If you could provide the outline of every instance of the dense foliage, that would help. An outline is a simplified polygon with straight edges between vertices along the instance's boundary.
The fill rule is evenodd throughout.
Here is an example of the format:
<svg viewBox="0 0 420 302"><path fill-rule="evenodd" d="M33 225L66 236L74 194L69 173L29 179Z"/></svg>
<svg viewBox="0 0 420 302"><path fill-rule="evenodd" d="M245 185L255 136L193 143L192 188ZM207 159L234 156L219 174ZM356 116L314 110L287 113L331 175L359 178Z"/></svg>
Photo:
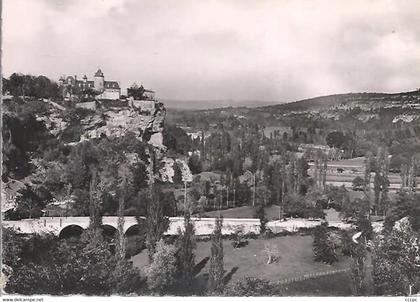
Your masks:
<svg viewBox="0 0 420 302"><path fill-rule="evenodd" d="M224 283L224 254L223 249L222 226L223 221L222 218L216 218L215 228L212 234L211 254L210 258L209 279L209 292L213 294L219 294L223 291Z"/></svg>
<svg viewBox="0 0 420 302"><path fill-rule="evenodd" d="M410 286L418 289L420 285L420 253L418 236L412 229L408 219L404 218L395 225L389 235L378 239L375 243L373 265L373 272L374 288L375 294L382 295L408 295Z"/></svg>
<svg viewBox="0 0 420 302"><path fill-rule="evenodd" d="M339 260L336 251L335 244L330 236L327 224L324 223L314 229L313 238L313 244L314 260L331 264Z"/></svg>
<svg viewBox="0 0 420 302"><path fill-rule="evenodd" d="M118 261L112 254L108 244L99 231L91 229L83 233L80 240L58 240L51 236L44 237L36 235L28 240L20 239L15 233L13 239L9 236L5 241L8 246L13 245L13 251L8 248L3 252L7 263L11 266L13 271L9 277L6 288L7 293L32 294L53 294L57 295L78 294L98 295L125 294L135 292L140 293L143 283L138 270L132 267L132 263L125 260ZM28 244L34 244L31 251L27 250ZM17 262L11 263L11 259Z"/></svg>

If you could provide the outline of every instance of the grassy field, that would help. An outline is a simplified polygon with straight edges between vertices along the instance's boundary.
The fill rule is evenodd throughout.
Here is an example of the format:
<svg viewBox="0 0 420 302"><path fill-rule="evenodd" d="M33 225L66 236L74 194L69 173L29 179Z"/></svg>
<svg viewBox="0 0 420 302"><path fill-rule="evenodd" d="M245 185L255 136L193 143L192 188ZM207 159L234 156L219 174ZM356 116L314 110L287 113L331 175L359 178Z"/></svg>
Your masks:
<svg viewBox="0 0 420 302"><path fill-rule="evenodd" d="M254 218L255 216L255 208L251 206L242 206L240 207L232 208L219 211L213 211L205 212L204 215L211 218L215 217L219 217L219 213L225 218ZM266 217L270 220L277 220L279 216L279 206L275 205L270 206L264 209L265 211Z"/></svg>
<svg viewBox="0 0 420 302"><path fill-rule="evenodd" d="M344 273L339 273L332 275L324 276L308 280L291 283L284 287L282 292L284 296L348 296L352 295L350 272L346 272Z"/></svg>
<svg viewBox="0 0 420 302"><path fill-rule="evenodd" d="M231 275L231 282L247 276L267 279L273 281L277 281L310 273L327 271L349 267L350 258L340 256L340 261L332 265L315 262L313 261L312 242L312 236L306 236L294 235L269 239L250 239L247 245L241 248L235 249L232 246L230 240L224 240L224 262L226 273ZM210 256L210 250L211 242L198 242L195 252L196 258L196 263L202 262L204 265L198 275L208 273L209 262L205 260ZM270 245L273 248L277 249L280 259L276 262L271 264L267 264L267 258L264 250L266 245ZM148 258L145 250L139 254L132 257L133 264L143 270L148 263Z"/></svg>
<svg viewBox="0 0 420 302"><path fill-rule="evenodd" d="M360 166L364 167L365 164L364 163L365 158L363 157L359 157L350 159L344 159L335 161L331 161L327 163L330 165L345 166Z"/></svg>

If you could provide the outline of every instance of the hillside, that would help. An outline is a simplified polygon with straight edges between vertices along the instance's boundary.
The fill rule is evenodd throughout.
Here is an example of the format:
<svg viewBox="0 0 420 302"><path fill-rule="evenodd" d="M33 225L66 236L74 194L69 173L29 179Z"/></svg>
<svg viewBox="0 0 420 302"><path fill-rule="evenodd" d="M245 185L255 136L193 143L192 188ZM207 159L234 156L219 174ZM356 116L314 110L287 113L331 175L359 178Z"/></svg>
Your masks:
<svg viewBox="0 0 420 302"><path fill-rule="evenodd" d="M265 127L276 127L324 129L332 129L348 131L365 131L393 130L410 132L409 137L420 135L420 90L390 94L382 93L353 93L324 96L287 103L252 108L246 107L232 107L197 110L190 113L180 113L172 110L170 118L176 120L177 115L194 115L196 119L200 120L199 116L204 116L211 122L217 122L219 116L224 119L245 119Z"/></svg>
<svg viewBox="0 0 420 302"><path fill-rule="evenodd" d="M390 94L384 93L354 93L340 94L316 97L292 102L269 106L265 106L266 109L283 110L289 111L325 109L333 107L338 107L347 105L349 109L365 105L365 106L369 105L375 108L381 108L386 107L386 108L402 106L412 106L409 104L415 104L420 105L420 90Z"/></svg>
<svg viewBox="0 0 420 302"><path fill-rule="evenodd" d="M303 121L311 120L320 124L334 126L338 128L351 128L355 130L360 127L367 129L388 128L418 124L420 116L420 90L415 91L390 94L380 93L353 93L325 96L289 103L257 108L259 112L269 113L269 122L276 124L276 121L287 121L293 124L293 120Z"/></svg>
<svg viewBox="0 0 420 302"><path fill-rule="evenodd" d="M3 120L4 154L2 179L4 183L2 192L3 212L10 210L15 211L19 219L20 212L28 212L25 200L38 200L39 206L33 207L39 210L50 205L62 206L70 204L78 206L72 209L75 215L85 214L88 209L85 205L92 179L91 173L98 174L98 186L103 186L103 190L112 194L116 191L121 177L128 177L130 185L136 186L133 190L137 191L152 181L173 183L175 162L166 156L167 147L163 143L163 135L166 110L163 103L156 103L152 112L146 112L134 107L128 106L121 102L111 103L97 101L94 110L83 108L68 102L57 103L47 99L15 99L3 103ZM188 177L189 173L188 165L181 159L177 159L176 164L181 167L181 172ZM116 202L110 200L109 211L115 210Z"/></svg>

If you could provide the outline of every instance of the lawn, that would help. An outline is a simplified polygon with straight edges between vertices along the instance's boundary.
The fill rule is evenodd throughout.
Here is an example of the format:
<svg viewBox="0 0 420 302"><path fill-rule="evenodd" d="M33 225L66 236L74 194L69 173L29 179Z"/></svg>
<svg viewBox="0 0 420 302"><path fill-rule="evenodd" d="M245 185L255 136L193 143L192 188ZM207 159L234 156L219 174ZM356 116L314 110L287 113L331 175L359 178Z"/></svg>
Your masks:
<svg viewBox="0 0 420 302"><path fill-rule="evenodd" d="M352 296L350 272L345 272L326 276L322 276L317 278L300 281L289 284L284 287L282 292L284 296Z"/></svg>
<svg viewBox="0 0 420 302"><path fill-rule="evenodd" d="M340 261L332 265L315 262L313 261L312 242L312 236L291 235L291 236L280 237L269 239L249 239L248 244L242 248L234 249L231 244L230 240L224 239L224 262L226 273L232 275L231 281L240 279L246 276L262 278L273 281L277 281L288 278L295 277L310 273L327 271L349 267L350 258L340 256ZM211 241L205 242L198 242L195 252L196 258L196 263L203 261L204 265L199 274L204 274L208 272L209 264L205 259L210 256L210 251ZM264 249L266 245L277 248L280 259L276 262L268 265ZM133 264L142 270L148 263L148 259L146 251L132 257Z"/></svg>
<svg viewBox="0 0 420 302"><path fill-rule="evenodd" d="M358 158L346 159L339 160L333 161L331 161L327 164L331 165L344 166L360 166L364 167L365 163L364 164L365 158L363 157L356 157Z"/></svg>
<svg viewBox="0 0 420 302"><path fill-rule="evenodd" d="M255 214L256 208L249 206L242 206L228 209L212 211L207 212L203 213L204 217L219 217L219 213L225 218L254 218ZM269 220L277 220L279 216L279 206L275 205L264 208L266 216Z"/></svg>

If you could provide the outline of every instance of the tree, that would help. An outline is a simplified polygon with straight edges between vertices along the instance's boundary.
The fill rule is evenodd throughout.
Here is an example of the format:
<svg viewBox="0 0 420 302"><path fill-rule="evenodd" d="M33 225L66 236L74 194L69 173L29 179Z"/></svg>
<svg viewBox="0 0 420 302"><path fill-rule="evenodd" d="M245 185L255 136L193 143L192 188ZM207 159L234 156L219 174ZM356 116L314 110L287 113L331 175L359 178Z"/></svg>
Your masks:
<svg viewBox="0 0 420 302"><path fill-rule="evenodd" d="M342 209L341 214L342 214L344 218L352 218L356 220L361 216L365 216L366 217L369 213L370 206L369 205L369 200L366 198L360 199L362 198L356 198L352 201L348 200L348 201L342 204Z"/></svg>
<svg viewBox="0 0 420 302"><path fill-rule="evenodd" d="M194 275L195 259L194 250L196 246L194 225L191 222L189 213L185 211L184 220L184 230L180 230L179 233L176 244L177 250L177 265L179 277L178 279L181 289L188 293L191 289L192 284Z"/></svg>
<svg viewBox="0 0 420 302"><path fill-rule="evenodd" d="M220 218L216 218L215 224L215 228L212 235L211 255L210 259L209 278L209 292L219 294L223 292L224 282L224 260L222 230L223 219L219 217Z"/></svg>
<svg viewBox="0 0 420 302"><path fill-rule="evenodd" d="M346 141L346 137L345 136L342 132L338 131L334 131L332 132L331 132L327 135L326 140L328 146L338 148L343 148L344 145Z"/></svg>
<svg viewBox="0 0 420 302"><path fill-rule="evenodd" d="M374 182L375 204L375 210L376 214L383 214L386 212L388 205L388 192L389 182L388 178L389 166L389 159L388 152L380 147L377 152L376 161Z"/></svg>
<svg viewBox="0 0 420 302"><path fill-rule="evenodd" d="M363 237L367 240L371 240L373 237L373 228L371 222L367 217L368 216L362 213L359 213L359 215L357 218L357 223L356 221L357 229L358 231L362 232Z"/></svg>
<svg viewBox="0 0 420 302"><path fill-rule="evenodd" d="M26 186L20 190L18 195L16 199L16 207L9 215L14 217L10 217L15 219L36 218L42 216L42 211L46 205L51 199L51 196L47 190L47 196L41 196L39 188L35 188Z"/></svg>
<svg viewBox="0 0 420 302"><path fill-rule="evenodd" d="M365 194L368 194L370 192L371 176L373 161L373 156L371 152L367 152L367 153L364 160L365 165L364 178L364 190Z"/></svg>
<svg viewBox="0 0 420 302"><path fill-rule="evenodd" d="M272 245L270 242L264 244L264 251L266 252L267 258L267 264L271 264L271 263L275 262L280 259L280 254L278 249L276 245Z"/></svg>
<svg viewBox="0 0 420 302"><path fill-rule="evenodd" d="M162 197L162 193L156 185L152 184L150 187L149 193L146 197L146 214L145 212L146 220L146 246L148 250L149 259L151 260L155 252L156 242L160 240L165 232L169 226L169 218L165 214L165 199L161 198ZM136 217L140 224L141 223L140 218Z"/></svg>
<svg viewBox="0 0 420 302"><path fill-rule="evenodd" d="M176 247L173 245L165 244L164 240L160 239L156 245L155 252L153 255L150 267L147 270L147 282L149 289L156 292L160 294L164 294L175 284L176 278L177 269L176 264Z"/></svg>
<svg viewBox="0 0 420 302"><path fill-rule="evenodd" d="M133 267L131 262L124 260L118 262L109 249L109 245L104 239L100 230L88 228L82 235L78 241L66 240L59 240L55 237L37 235L33 241L36 245L35 250L28 253L24 247L18 255L20 261L13 263L13 270L6 287L7 293L28 294L39 294L62 295L79 294L94 295L127 294L137 292L141 287L139 271Z"/></svg>
<svg viewBox="0 0 420 302"><path fill-rule="evenodd" d="M133 97L135 101L136 100L141 100L145 99L144 93L145 91L144 87L141 84L140 88L136 83L133 83L130 88L127 89L127 96L129 97Z"/></svg>
<svg viewBox="0 0 420 302"><path fill-rule="evenodd" d="M328 223L323 223L314 229L313 238L313 244L314 260L331 264L339 260L338 259L335 249L335 245L331 238L329 234L328 227Z"/></svg>
<svg viewBox="0 0 420 302"><path fill-rule="evenodd" d="M389 224L387 227L389 232L394 225L395 221L397 221L407 216L412 226L413 230L418 231L420 228L420 194L412 194L412 192L406 190L402 190L397 196L395 201L395 205L392 209L391 213L387 217Z"/></svg>
<svg viewBox="0 0 420 302"><path fill-rule="evenodd" d="M93 229L98 229L102 224L102 219L100 207L100 193L99 189L97 185L97 173L95 169L91 169L91 174L92 174L90 183L89 196L89 208L90 220L89 227Z"/></svg>
<svg viewBox="0 0 420 302"><path fill-rule="evenodd" d="M316 186L320 189L325 190L326 186L327 161L328 159L327 157L323 152L319 151L317 151L315 155L314 176L314 181Z"/></svg>
<svg viewBox="0 0 420 302"><path fill-rule="evenodd" d="M367 256L366 243L366 239L362 238L358 244L354 244L351 252L352 260L351 267L352 287L354 295L367 295L367 284L365 276L366 276L366 270L365 261Z"/></svg>
<svg viewBox="0 0 420 302"><path fill-rule="evenodd" d="M57 84L44 76L37 76L25 75L17 73L13 73L5 84L5 90L9 91L13 96L31 97L38 98L57 98L59 95L59 89Z"/></svg>
<svg viewBox="0 0 420 302"><path fill-rule="evenodd" d="M190 156L188 161L188 165L190 169L193 174L197 174L202 172L202 167L201 160L199 156L195 154L194 154Z"/></svg>
<svg viewBox="0 0 420 302"><path fill-rule="evenodd" d="M116 257L120 260L125 259L126 253L126 240L124 232L124 228L125 218L124 220L125 196L124 191L126 188L125 181L124 179L124 184L122 185L122 189L120 195L119 201L118 216L117 232L116 237Z"/></svg>
<svg viewBox="0 0 420 302"><path fill-rule="evenodd" d="M389 235L378 239L375 243L374 249L373 266L374 293L378 295L407 295L409 291L409 286L420 286L420 253L418 237L413 231L408 218L403 218L396 223Z"/></svg>
<svg viewBox="0 0 420 302"><path fill-rule="evenodd" d="M266 226L267 220L265 213L264 206L262 205L260 205L256 208L254 217L259 219L260 221L260 234L264 234L266 230Z"/></svg>
<svg viewBox="0 0 420 302"><path fill-rule="evenodd" d="M191 148L192 143L191 139L188 135L183 129L173 125L169 124L165 124L163 132L163 143L170 151L174 151L176 153L185 155Z"/></svg>
<svg viewBox="0 0 420 302"><path fill-rule="evenodd" d="M352 184L352 189L355 191L363 190L364 186L365 188L365 183L363 178L359 176L357 176L353 179Z"/></svg>

